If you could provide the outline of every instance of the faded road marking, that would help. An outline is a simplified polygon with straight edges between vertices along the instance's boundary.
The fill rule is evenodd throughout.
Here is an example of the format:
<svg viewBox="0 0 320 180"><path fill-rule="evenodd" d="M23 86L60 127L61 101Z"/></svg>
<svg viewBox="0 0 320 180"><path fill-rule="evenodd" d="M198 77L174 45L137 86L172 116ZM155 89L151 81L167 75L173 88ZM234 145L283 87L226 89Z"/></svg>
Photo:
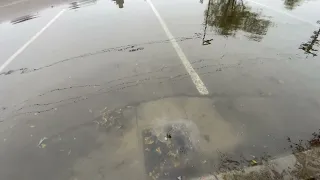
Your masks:
<svg viewBox="0 0 320 180"><path fill-rule="evenodd" d="M14 59L21 53L35 40L51 25L65 12L65 9L63 9L50 21L37 33L28 41L19 49L10 57L8 58L4 64L0 66L0 74Z"/></svg>
<svg viewBox="0 0 320 180"><path fill-rule="evenodd" d="M300 21L303 22L307 23L316 27L319 27L319 25L315 23L308 21L299 17L293 15L282 10L278 10L269 6L260 3L252 0L245 0L247 1L255 4L269 9L281 14L283 14L295 19Z"/></svg>
<svg viewBox="0 0 320 180"><path fill-rule="evenodd" d="M15 1L11 3L3 5L0 6L0 8L8 7L14 5L22 3L27 1L29 0L21 0L19 1Z"/></svg>
<svg viewBox="0 0 320 180"><path fill-rule="evenodd" d="M172 34L169 30L166 24L162 18L159 13L156 9L151 1L152 0L147 0L148 4L150 5L152 9L159 21L163 29L170 40L171 43L181 60L185 68L191 77L191 78L197 89L201 95L205 95L209 94L209 93L206 87L203 82L200 78L199 76L193 68L186 56Z"/></svg>

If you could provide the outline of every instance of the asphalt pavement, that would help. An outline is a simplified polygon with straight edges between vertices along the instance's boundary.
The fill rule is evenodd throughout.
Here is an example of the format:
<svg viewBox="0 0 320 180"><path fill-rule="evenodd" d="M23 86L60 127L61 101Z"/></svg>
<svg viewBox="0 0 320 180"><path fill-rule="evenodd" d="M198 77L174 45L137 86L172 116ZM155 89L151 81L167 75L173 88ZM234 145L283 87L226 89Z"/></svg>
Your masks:
<svg viewBox="0 0 320 180"><path fill-rule="evenodd" d="M169 179L187 179L228 172L246 167L259 165L263 161L306 150L320 144L318 133L320 126L320 65L318 53L320 28L319 1L289 0L173 0L114 0L55 1L51 0L5 0L0 3L0 179L9 180L78 180Z"/></svg>

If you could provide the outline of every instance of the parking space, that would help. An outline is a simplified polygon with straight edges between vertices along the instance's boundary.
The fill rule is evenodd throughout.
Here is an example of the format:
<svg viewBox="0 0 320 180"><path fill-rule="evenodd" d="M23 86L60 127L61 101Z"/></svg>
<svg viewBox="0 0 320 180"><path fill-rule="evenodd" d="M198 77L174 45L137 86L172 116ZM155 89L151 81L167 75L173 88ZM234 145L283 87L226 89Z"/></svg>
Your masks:
<svg viewBox="0 0 320 180"><path fill-rule="evenodd" d="M133 134L125 134L133 131L134 124L125 128L124 133L105 134L104 127L98 128L104 109L110 110L166 97L185 95L197 96L198 92L161 27L148 4L141 2L126 1L125 9L120 9L112 2L100 1L95 4L81 7L74 9L68 5L62 6L68 9L39 36L5 68L1 77L1 93L8 96L1 96L3 126L1 137L5 139L2 145L1 160L6 162L2 168L2 174L7 179L23 177L27 179L42 178L71 178L78 176L83 179L93 172L89 170L80 172L76 171L84 165L78 163L81 159L96 153L101 153L101 148L107 147L111 157L119 157L112 152L119 148L125 149L126 137L130 137L132 142L138 142L139 138ZM99 164L98 160L89 162L93 166L110 166L103 172L116 179L125 178L124 172L132 172L130 176L145 177L142 156L135 156L129 151L121 153L133 161L138 169L127 169L122 166L122 160L116 159ZM198 37L193 34L188 36L176 38L179 41L185 41ZM26 173L16 173L14 166L24 167ZM21 159L25 159L25 163L15 164ZM30 161L34 162L32 167L26 167ZM51 9L60 12L61 7ZM115 170L119 164L119 172ZM134 148L140 147L133 144ZM102 154L97 154L100 159ZM16 42L22 46L22 42ZM125 160L125 164L130 163Z"/></svg>
<svg viewBox="0 0 320 180"><path fill-rule="evenodd" d="M94 179L174 179L181 176L189 178L217 172L233 170L266 156L275 157L291 152L288 136L292 140L308 139L318 128L319 107L318 62L316 41L320 32L311 2L290 8L275 1L266 7L264 1L243 1L221 0L199 1L133 1L86 0L77 2L65 1L59 3L43 2L44 10L35 11L30 9L29 20L4 21L0 26L0 65L4 64L15 52L19 52L0 73L0 116L1 124L0 159L3 163L0 167L0 173L4 179L66 179L71 180ZM18 7L12 5L11 10L6 9L8 17L11 11L16 12ZM209 93L203 93L199 87L205 88ZM34 8L30 0L19 4L27 3ZM27 43L26 47L19 51Z"/></svg>
<svg viewBox="0 0 320 180"><path fill-rule="evenodd" d="M267 152L271 157L290 152L286 137L291 137L297 139L305 139L309 137L311 132L317 131L318 104L319 100L317 92L319 88L314 78L318 77L316 70L319 66L318 59L314 50L318 47L309 44L313 38L317 38L318 28L317 21L313 18L309 18L313 11L309 3L292 11L286 10L280 2L274 3L265 3L269 6L264 6L263 2L247 1L238 1L233 5L228 1L211 1L199 2L189 1L188 3L169 2L171 10L166 3L159 3L159 12L165 14L164 18L172 32L175 36L191 33L201 33L201 38L179 43L181 47L208 89L212 98L215 102L216 111L220 113L225 120L233 124L236 129L244 134L244 142L229 153L250 154L254 156L260 156ZM232 16L232 13L237 13L237 16ZM177 11L173 9L179 7Z"/></svg>

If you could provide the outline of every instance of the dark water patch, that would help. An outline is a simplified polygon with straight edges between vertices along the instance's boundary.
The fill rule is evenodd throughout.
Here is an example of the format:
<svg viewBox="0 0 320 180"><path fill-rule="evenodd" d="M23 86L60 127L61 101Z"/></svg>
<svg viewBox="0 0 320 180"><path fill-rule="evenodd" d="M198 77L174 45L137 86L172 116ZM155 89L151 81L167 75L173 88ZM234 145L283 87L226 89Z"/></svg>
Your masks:
<svg viewBox="0 0 320 180"><path fill-rule="evenodd" d="M267 33L268 29L273 23L268 19L263 17L262 12L255 12L247 5L241 0L209 0L207 7L204 14L205 17L204 28L203 45L209 45L211 40L206 40L205 36L208 26L214 28L215 32L220 35L227 37L235 37L239 30L248 34L244 35L250 40L256 41L260 42Z"/></svg>
<svg viewBox="0 0 320 180"><path fill-rule="evenodd" d="M17 24L28 21L39 17L36 15L24 15L26 16L19 17L11 21L12 24Z"/></svg>

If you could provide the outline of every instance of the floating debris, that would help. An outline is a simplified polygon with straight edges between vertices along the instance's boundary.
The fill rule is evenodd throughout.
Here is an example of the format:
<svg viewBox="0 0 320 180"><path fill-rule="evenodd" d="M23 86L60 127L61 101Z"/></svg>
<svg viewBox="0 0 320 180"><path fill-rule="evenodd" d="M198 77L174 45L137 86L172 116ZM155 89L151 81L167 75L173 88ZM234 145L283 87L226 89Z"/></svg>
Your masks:
<svg viewBox="0 0 320 180"><path fill-rule="evenodd" d="M145 144L149 145L154 143L154 141L151 136L149 137L145 137Z"/></svg>
<svg viewBox="0 0 320 180"><path fill-rule="evenodd" d="M158 147L157 149L156 147L156 152L160 154L162 154L160 147Z"/></svg>
<svg viewBox="0 0 320 180"><path fill-rule="evenodd" d="M149 176L152 177L153 180L155 180L159 178L160 174L161 173L157 173L153 170L152 172L149 172Z"/></svg>
<svg viewBox="0 0 320 180"><path fill-rule="evenodd" d="M47 145L43 142L48 139L47 137L43 137L39 142L37 146L40 148L45 148L46 146Z"/></svg>
<svg viewBox="0 0 320 180"><path fill-rule="evenodd" d="M253 160L251 160L250 165L252 166L256 166L258 164L257 161Z"/></svg>
<svg viewBox="0 0 320 180"><path fill-rule="evenodd" d="M205 160L203 160L202 163L203 164L207 163L207 161Z"/></svg>
<svg viewBox="0 0 320 180"><path fill-rule="evenodd" d="M41 148L45 148L46 146L47 145L43 143L42 145L41 143Z"/></svg>

